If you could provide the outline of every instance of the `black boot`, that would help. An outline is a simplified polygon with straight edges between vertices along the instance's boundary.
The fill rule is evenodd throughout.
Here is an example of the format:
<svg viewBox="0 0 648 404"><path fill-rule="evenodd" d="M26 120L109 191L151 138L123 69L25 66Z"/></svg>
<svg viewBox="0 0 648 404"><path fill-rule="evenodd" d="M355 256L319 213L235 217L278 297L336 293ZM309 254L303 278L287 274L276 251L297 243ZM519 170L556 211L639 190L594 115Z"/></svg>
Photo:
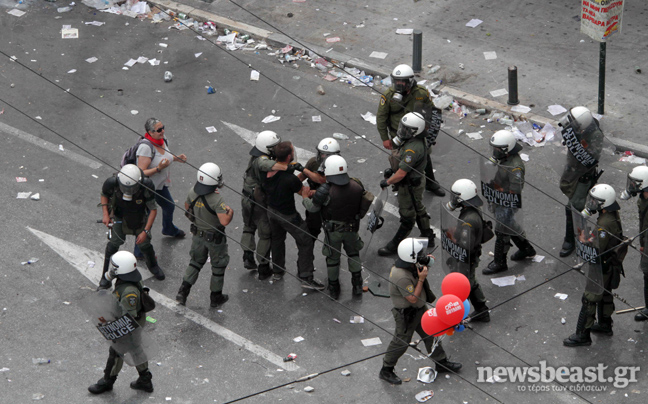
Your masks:
<svg viewBox="0 0 648 404"><path fill-rule="evenodd" d="M332 299L336 300L339 298L340 294L340 285L339 280L337 280L333 281L329 279L328 282L328 288L329 294Z"/></svg>
<svg viewBox="0 0 648 404"><path fill-rule="evenodd" d="M425 170L426 182L425 189L430 192L440 197L444 197L446 195L445 191L441 188L435 178L433 167L430 155L428 153L427 158L427 162Z"/></svg>
<svg viewBox="0 0 648 404"><path fill-rule="evenodd" d="M152 375L148 369L138 374L139 378L135 381L130 383L130 386L132 389L145 391L150 393L154 391L152 380Z"/></svg>
<svg viewBox="0 0 648 404"><path fill-rule="evenodd" d="M511 260L516 261L520 261L525 259L529 257L532 257L536 255L536 251L527 239L517 236L513 236L512 239L515 245L520 249L511 255Z"/></svg>
<svg viewBox="0 0 648 404"><path fill-rule="evenodd" d="M605 317L603 314L603 306L605 305L601 301L597 306L597 317L598 321L594 323L591 329L591 332L608 336L613 336L612 321L612 317Z"/></svg>
<svg viewBox="0 0 648 404"><path fill-rule="evenodd" d="M112 283L105 278L105 272L102 276L100 281L97 290L106 289L110 288L112 285Z"/></svg>
<svg viewBox="0 0 648 404"><path fill-rule="evenodd" d="M361 272L356 272L351 274L352 276L352 294L355 296L362 296L363 292L363 281Z"/></svg>
<svg viewBox="0 0 648 404"><path fill-rule="evenodd" d="M408 236L412 229L415 223L403 223L401 219L401 223L396 233L393 238L386 246L379 249L378 252L378 256L389 256L397 253L397 249L400 242Z"/></svg>
<svg viewBox="0 0 648 404"><path fill-rule="evenodd" d="M451 372L455 373L459 371L462 367L461 363L452 362L447 359L447 358L437 362L436 367L437 374L438 373L442 373Z"/></svg>
<svg viewBox="0 0 648 404"><path fill-rule="evenodd" d="M379 378L384 380L394 385L398 385L402 384L402 380L394 373L394 367L389 367L383 366L380 371L379 376Z"/></svg>
<svg viewBox="0 0 648 404"><path fill-rule="evenodd" d="M113 387L117 377L105 377L98 380L97 383L92 385L88 387L88 391L93 394L101 394L108 391L112 391Z"/></svg>
<svg viewBox="0 0 648 404"><path fill-rule="evenodd" d="M645 308L637 313L634 318L635 321L644 321L648 320L648 276L644 274L644 300L646 305Z"/></svg>
<svg viewBox="0 0 648 404"><path fill-rule="evenodd" d="M105 275L108 271L111 257L118 251L118 248L113 248L112 244L108 243L105 248L104 263L103 267L102 274L97 290L110 288L113 284L105 278Z"/></svg>
<svg viewBox="0 0 648 404"><path fill-rule="evenodd" d="M471 317L471 322L490 322L490 318L489 309L485 303L477 303L471 301L475 310Z"/></svg>
<svg viewBox="0 0 648 404"><path fill-rule="evenodd" d="M190 292L190 290L192 286L191 284L185 281L183 281L178 292L176 296L176 300L179 304L184 306L186 303L187 298Z"/></svg>
<svg viewBox="0 0 648 404"><path fill-rule="evenodd" d="M219 306L223 304L228 301L229 297L228 295L224 294L221 293L223 292L211 292L210 297L210 307L214 308Z"/></svg>
<svg viewBox="0 0 648 404"><path fill-rule="evenodd" d="M428 240L428 250L432 250L435 246L435 239L436 235L432 229L428 229L426 230L422 230L421 233L421 237L427 238Z"/></svg>
<svg viewBox="0 0 648 404"><path fill-rule="evenodd" d="M566 207L566 224L564 241L562 247L561 251L559 253L559 257L565 257L570 255L574 251L575 247L575 242L573 224L573 218L571 209L568 204Z"/></svg>
<svg viewBox="0 0 648 404"><path fill-rule="evenodd" d="M249 250L244 252L243 256L244 268L251 270L257 269L257 265L254 258L254 252Z"/></svg>
<svg viewBox="0 0 648 404"><path fill-rule="evenodd" d="M157 280L163 280L165 279L165 275L162 269L159 265L155 265L149 268L150 272L152 273Z"/></svg>
<svg viewBox="0 0 648 404"><path fill-rule="evenodd" d="M259 264L258 269L258 278L259 280L263 280L267 279L272 276L273 273L268 263L264 264Z"/></svg>
<svg viewBox="0 0 648 404"><path fill-rule="evenodd" d="M501 237L497 237L496 239L494 251L494 260L490 263L489 263L488 267L482 270L482 274L489 275L494 274L508 270L506 252L505 250L506 246L504 241Z"/></svg>
<svg viewBox="0 0 648 404"><path fill-rule="evenodd" d="M590 335L590 329L584 328L587 320L587 308L586 303L584 303L579 314L577 323L576 332L564 340L563 339L563 344L568 347L590 346L592 342Z"/></svg>

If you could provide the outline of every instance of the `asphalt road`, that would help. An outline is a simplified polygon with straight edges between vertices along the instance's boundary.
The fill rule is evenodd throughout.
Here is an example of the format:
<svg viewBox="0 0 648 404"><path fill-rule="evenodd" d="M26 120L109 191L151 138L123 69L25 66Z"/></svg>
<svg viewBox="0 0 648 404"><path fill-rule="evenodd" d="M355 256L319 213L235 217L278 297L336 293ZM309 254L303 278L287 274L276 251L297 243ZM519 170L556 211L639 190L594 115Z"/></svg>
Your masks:
<svg viewBox="0 0 648 404"><path fill-rule="evenodd" d="M0 286L0 335L3 341L0 357L2 402L31 402L34 394L44 394L43 402L175 402L186 403L225 402L385 351L393 328L389 300L365 294L361 300L351 298L349 273L341 274L342 294L338 304L313 291L304 296L298 282L290 276L275 284L260 282L242 266L240 247L241 223L239 196L250 147L245 135L270 128L302 149L313 151L321 138L342 132L351 138L341 145L351 173L377 194L387 154L367 141L379 143L375 127L359 116L376 110L379 97L367 89L326 82L306 61L284 66L266 52L227 52L187 31L178 32L163 24L94 12L81 4L66 14L57 14L53 5L37 1L22 18L1 13L2 53L17 57L17 62L0 59L3 160L3 230L0 235L3 264ZM161 237L159 222L153 228L153 244L168 279L146 281L158 298L158 308L150 315L158 321L148 325L161 350L151 367L156 392L149 394L134 392L127 386L137 373L125 366L112 393L93 398L85 388L101 377L107 349L79 306L94 284L83 275L96 276L105 244L104 228L97 224L100 187L152 115L164 121L172 152L185 153L195 167L211 160L221 166L227 186L221 193L237 214L227 229L231 259L224 286L231 299L218 311L209 308L208 275L203 273L190 294L186 311L172 303L189 258L190 241ZM631 314L615 316L615 337L595 337L591 348L566 349L561 340L573 332L585 279L573 271L492 310L492 322L453 336L443 344L451 358L464 364L462 372L426 385L415 382L417 368L432 364L412 350L399 361L396 373L413 380L395 388L376 378L382 362L379 357L347 367L352 375L345 377L338 370L245 400L249 402L413 402L416 392L432 388L435 402L492 402L486 392L502 402L575 402L573 394L561 392L520 393L516 384L477 383L477 366L535 366L543 359L553 366L640 365L645 361L645 325L633 322ZM563 234L563 209L555 170L564 158L557 147L524 149L529 158L524 196L526 231L544 261L511 264L507 275L525 275L526 280L501 289L480 273L479 277L492 307L568 269L557 257ZM501 127L473 117L460 119L447 112L445 126L434 161L438 179L446 189L459 177L479 181L478 153L488 153L487 137ZM386 225L375 234L365 265L367 282L388 274L392 260L375 256L375 250L386 243L399 224L396 217L386 213ZM607 384L603 393L579 392L590 402L640 402L647 383L644 375L624 389ZM632 306L643 305L637 251L631 250L626 261L627 277L617 292ZM195 168L175 163L172 174L174 199L182 202L195 177ZM622 188L630 166L607 154L602 159L605 181ZM621 203L625 235L637 234L636 208L633 201ZM434 226L439 227L440 200L425 196ZM142 56L163 61L158 67L143 62L123 71L124 62ZM64 23L79 29L79 39L61 39L59 31ZM430 275L434 291L439 293L443 273L438 265ZM467 132L483 131L483 141L455 135L461 127ZM288 272L295 274L296 248L288 248ZM40 201L16 199L17 192L40 193ZM316 253L317 276L325 280L325 261ZM383 344L365 348L360 340L379 336ZM259 82L250 81L248 63L263 74ZM296 368L275 359L297 353ZM353 311L364 314L365 324L349 324ZM490 261L491 242L485 246L480 269ZM186 231L189 225L179 211L175 223ZM37 357L49 358L53 363L38 366L31 363ZM272 113L282 119L265 125L262 119ZM175 80L165 84L163 71L172 70ZM95 20L107 23L98 27L82 23ZM565 302L554 297L555 293L569 294ZM22 266L31 256L39 259L37 263ZM208 95L205 86L215 86L216 94ZM316 389L310 394L302 391L308 384ZM326 95L317 94L317 85L325 87ZM15 177L27 177L27 183L18 183ZM617 309L628 307L617 300Z"/></svg>

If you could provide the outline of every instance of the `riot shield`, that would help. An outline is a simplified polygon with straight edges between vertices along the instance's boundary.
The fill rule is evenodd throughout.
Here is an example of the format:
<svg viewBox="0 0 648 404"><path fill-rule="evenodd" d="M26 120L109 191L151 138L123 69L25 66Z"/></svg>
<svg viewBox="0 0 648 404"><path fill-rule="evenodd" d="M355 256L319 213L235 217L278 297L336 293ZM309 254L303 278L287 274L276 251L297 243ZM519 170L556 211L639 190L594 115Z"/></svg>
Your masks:
<svg viewBox="0 0 648 404"><path fill-rule="evenodd" d="M147 361L157 353L157 346L149 335L144 331L142 326L129 314L123 309L113 294L105 290L101 290L93 293L83 299L81 303L83 309L90 317L92 323L98 330L109 347L113 348L124 360L129 365L136 366Z"/></svg>
<svg viewBox="0 0 648 404"><path fill-rule="evenodd" d="M585 291L598 295L603 293L604 288L603 285L602 264L601 264L598 234L595 223L592 222L593 218L584 218L579 211L572 210L576 248L578 263L582 271L585 275Z"/></svg>
<svg viewBox="0 0 648 404"><path fill-rule="evenodd" d="M441 210L441 233L442 267L446 273L458 272L469 278L470 270L470 253L472 236L471 227L457 217L443 204Z"/></svg>
<svg viewBox="0 0 648 404"><path fill-rule="evenodd" d="M603 133L597 128L590 126L593 129L587 131L583 134L577 134L571 126L561 127L562 143L566 146L567 150L566 158L560 181L571 182L575 181L582 176L593 169L598 163L603 148L604 138Z"/></svg>
<svg viewBox="0 0 648 404"><path fill-rule="evenodd" d="M496 223L494 228L495 232L511 235L520 235L523 231L523 217L521 192L522 186L522 178L514 172L514 167L506 166L495 163L488 159L481 157L480 165L481 185L481 192L488 205L490 212L494 214Z"/></svg>
<svg viewBox="0 0 648 404"><path fill-rule="evenodd" d="M369 249L375 231L382 227L384 220L382 214L389 195L389 188L383 188L375 200L369 214L366 227L361 236L363 240L367 240L361 258L362 262L364 262L366 254Z"/></svg>

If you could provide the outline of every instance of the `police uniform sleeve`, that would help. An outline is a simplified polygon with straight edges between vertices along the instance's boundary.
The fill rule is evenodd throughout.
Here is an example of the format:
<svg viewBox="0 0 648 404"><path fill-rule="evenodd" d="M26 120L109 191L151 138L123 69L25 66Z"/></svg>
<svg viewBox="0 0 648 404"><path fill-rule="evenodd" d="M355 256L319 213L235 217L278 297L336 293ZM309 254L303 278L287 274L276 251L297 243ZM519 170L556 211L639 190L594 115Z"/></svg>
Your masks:
<svg viewBox="0 0 648 404"><path fill-rule="evenodd" d="M260 171L267 172L271 171L273 166L276 162L265 155L263 155L256 159L255 163Z"/></svg>
<svg viewBox="0 0 648 404"><path fill-rule="evenodd" d="M401 277L396 281L396 285L399 292L403 297L406 297L414 295L414 291L416 286L410 277Z"/></svg>
<svg viewBox="0 0 648 404"><path fill-rule="evenodd" d="M389 140L389 134L388 130L389 120L389 101L391 98L392 91L388 91L380 98L378 110L376 116L376 126L382 141Z"/></svg>
<svg viewBox="0 0 648 404"><path fill-rule="evenodd" d="M115 189L118 185L116 176L112 176L107 179L104 182L102 186L101 196L108 197L106 198L110 198L114 195Z"/></svg>
<svg viewBox="0 0 648 404"><path fill-rule="evenodd" d="M224 200L220 194L213 193L216 197L214 203L210 203L210 207L218 214L223 214L227 213L226 206Z"/></svg>
<svg viewBox="0 0 648 404"><path fill-rule="evenodd" d="M305 169L307 169L313 172L318 172L320 165L317 161L317 158L315 157L311 157L307 162L305 166Z"/></svg>
<svg viewBox="0 0 648 404"><path fill-rule="evenodd" d="M413 169L416 164L418 156L417 152L411 146L405 145L405 148L403 152L401 152L400 157L401 161L399 163L399 168L409 173Z"/></svg>
<svg viewBox="0 0 648 404"><path fill-rule="evenodd" d="M522 191L524 184L525 167L520 157L518 156L519 163L514 167L506 169L510 170L509 175L509 179L510 189L513 193L520 194Z"/></svg>
<svg viewBox="0 0 648 404"><path fill-rule="evenodd" d="M125 288L122 295L120 299L120 303L125 313L128 313L135 318L138 314L140 306L140 298L139 291L135 286Z"/></svg>

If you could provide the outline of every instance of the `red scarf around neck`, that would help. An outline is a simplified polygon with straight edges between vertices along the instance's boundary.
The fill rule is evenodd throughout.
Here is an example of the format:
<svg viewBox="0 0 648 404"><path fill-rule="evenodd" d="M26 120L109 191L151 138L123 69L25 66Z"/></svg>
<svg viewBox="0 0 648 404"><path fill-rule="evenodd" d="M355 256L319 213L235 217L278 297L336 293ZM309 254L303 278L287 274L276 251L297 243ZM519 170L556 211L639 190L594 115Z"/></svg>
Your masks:
<svg viewBox="0 0 648 404"><path fill-rule="evenodd" d="M145 138L155 145L159 147L163 147L164 143L164 138L159 139L155 139L151 137L147 132L145 135Z"/></svg>

